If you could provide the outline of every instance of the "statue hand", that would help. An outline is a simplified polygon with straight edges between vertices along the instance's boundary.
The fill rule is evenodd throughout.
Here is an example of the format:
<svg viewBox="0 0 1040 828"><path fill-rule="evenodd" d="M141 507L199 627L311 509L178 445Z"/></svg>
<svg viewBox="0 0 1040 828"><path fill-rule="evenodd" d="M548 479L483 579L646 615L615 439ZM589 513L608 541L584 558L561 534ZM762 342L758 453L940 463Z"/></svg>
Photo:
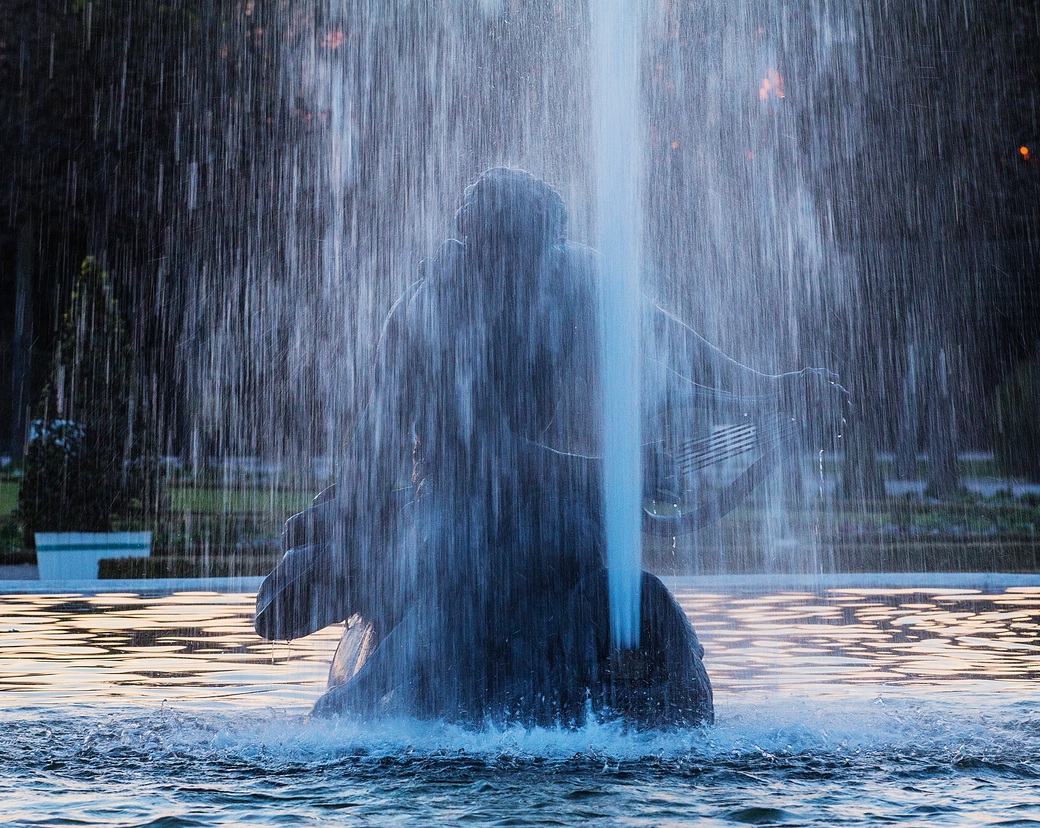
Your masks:
<svg viewBox="0 0 1040 828"><path fill-rule="evenodd" d="M783 374L776 377L778 405L781 412L794 418L802 427L808 442L816 449L832 444L842 435L851 403L850 393L838 382L838 375L826 369L807 368L800 371Z"/></svg>

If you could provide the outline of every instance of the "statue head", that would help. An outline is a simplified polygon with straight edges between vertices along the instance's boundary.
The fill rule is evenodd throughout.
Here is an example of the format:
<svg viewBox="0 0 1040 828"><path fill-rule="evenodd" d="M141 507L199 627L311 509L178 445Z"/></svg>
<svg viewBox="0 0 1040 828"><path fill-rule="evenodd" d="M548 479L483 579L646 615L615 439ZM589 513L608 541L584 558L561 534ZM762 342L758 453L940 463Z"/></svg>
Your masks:
<svg viewBox="0 0 1040 828"><path fill-rule="evenodd" d="M545 182L522 170L500 167L487 170L466 189L463 201L455 217L458 233L466 245L468 254L481 262L528 261L539 258L546 249L564 240L568 215L561 196Z"/></svg>

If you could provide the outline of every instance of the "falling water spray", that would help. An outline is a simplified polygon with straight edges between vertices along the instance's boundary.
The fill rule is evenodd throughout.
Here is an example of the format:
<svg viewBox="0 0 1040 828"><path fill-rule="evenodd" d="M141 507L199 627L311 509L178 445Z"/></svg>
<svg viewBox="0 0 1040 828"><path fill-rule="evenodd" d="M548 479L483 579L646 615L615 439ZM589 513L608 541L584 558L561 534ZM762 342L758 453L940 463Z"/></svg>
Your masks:
<svg viewBox="0 0 1040 828"><path fill-rule="evenodd" d="M598 245L602 255L601 301L602 361L604 400L604 492L612 640L618 648L638 646L642 552L641 545L642 493L640 419L640 337L641 309L640 272L642 228L640 182L642 159L640 143L639 54L641 4L628 0L603 0L593 5L593 43L598 149L597 195L598 199Z"/></svg>

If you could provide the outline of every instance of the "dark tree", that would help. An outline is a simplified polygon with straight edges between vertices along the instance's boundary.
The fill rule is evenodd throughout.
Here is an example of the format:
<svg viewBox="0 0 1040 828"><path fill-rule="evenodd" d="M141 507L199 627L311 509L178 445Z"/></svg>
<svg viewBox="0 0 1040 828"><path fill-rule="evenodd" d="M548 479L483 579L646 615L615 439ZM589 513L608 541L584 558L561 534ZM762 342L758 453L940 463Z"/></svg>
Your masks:
<svg viewBox="0 0 1040 828"><path fill-rule="evenodd" d="M122 316L108 276L91 257L84 261L70 301L48 383L38 405L25 460L25 473L19 496L19 513L29 545L37 531L111 531L114 520L153 517L161 505L160 488L145 426L151 415Z"/></svg>

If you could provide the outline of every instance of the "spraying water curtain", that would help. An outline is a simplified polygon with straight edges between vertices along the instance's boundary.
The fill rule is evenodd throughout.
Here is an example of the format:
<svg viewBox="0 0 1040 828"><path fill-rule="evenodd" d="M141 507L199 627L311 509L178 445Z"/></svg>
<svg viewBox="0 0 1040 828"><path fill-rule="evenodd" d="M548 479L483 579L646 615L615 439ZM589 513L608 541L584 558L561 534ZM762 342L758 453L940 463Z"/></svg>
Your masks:
<svg viewBox="0 0 1040 828"><path fill-rule="evenodd" d="M323 824L333 818L371 824L1004 824L1038 818L1040 574L1040 277L1040 9L1036 0L991 3L548 0L8 0L0 3L0 690L0 809L6 824Z"/></svg>
<svg viewBox="0 0 1040 828"><path fill-rule="evenodd" d="M643 10L637 3L596 4L583 53L590 55L589 121L596 137L593 209L576 196L578 215L595 216L598 251L576 242L569 205L559 190L535 174L510 166L491 167L466 185L451 229L415 271L399 260L397 247L371 253L393 270L412 270L413 276L394 301L385 295L371 366L352 384L353 428L337 461L336 482L287 523L281 539L285 555L257 594L256 630L268 639L298 638L338 621L348 622L316 713L372 716L399 713L472 723L506 720L575 726L591 713L654 726L712 721L712 693L697 635L662 581L642 568L643 531L675 536L699 530L734 509L773 468L809 408L831 419L844 392L824 370L768 375L733 360L643 293L643 180L646 164L641 98ZM328 230L334 250L342 228Z"/></svg>

